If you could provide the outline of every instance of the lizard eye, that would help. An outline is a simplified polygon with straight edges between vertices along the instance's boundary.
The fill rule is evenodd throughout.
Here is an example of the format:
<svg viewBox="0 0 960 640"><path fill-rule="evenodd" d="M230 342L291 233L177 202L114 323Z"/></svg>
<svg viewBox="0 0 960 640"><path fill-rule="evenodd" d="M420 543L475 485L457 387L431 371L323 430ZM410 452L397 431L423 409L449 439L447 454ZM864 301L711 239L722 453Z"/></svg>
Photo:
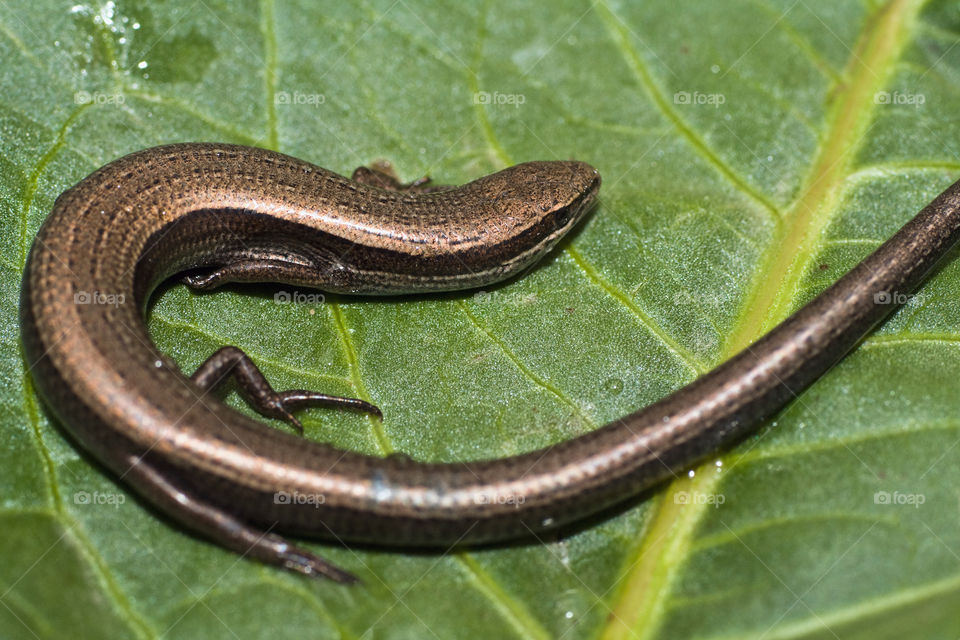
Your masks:
<svg viewBox="0 0 960 640"><path fill-rule="evenodd" d="M558 227L563 227L569 222L578 206L578 203L571 203L560 208L555 212L554 217L555 222Z"/></svg>

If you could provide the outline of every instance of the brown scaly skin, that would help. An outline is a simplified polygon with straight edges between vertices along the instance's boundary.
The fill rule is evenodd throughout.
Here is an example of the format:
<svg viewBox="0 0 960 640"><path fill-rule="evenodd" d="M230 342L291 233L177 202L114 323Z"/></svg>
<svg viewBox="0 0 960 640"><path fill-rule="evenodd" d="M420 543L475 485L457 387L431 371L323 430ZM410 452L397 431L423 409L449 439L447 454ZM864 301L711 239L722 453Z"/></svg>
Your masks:
<svg viewBox="0 0 960 640"><path fill-rule="evenodd" d="M174 274L190 269L189 284L207 288L231 281L272 281L364 295L474 288L515 275L544 255L591 208L601 180L595 169L579 161L520 164L459 187L426 192L422 185L404 187L382 172L359 171L360 184L290 157L259 149L218 144L181 144L144 150L108 164L62 195L38 234L24 274L21 307L24 351L38 390L78 442L148 500L177 521L227 547L288 569L349 583L354 577L280 538L274 531L403 546L441 546L512 539L584 518L636 494L747 433L836 362L895 305L879 303L876 294L910 291L957 239L960 230L959 187L954 185L844 278L744 352L665 399L581 437L538 451L501 459L442 464L359 455L272 430L231 410L206 392L232 374L260 412L294 421L291 411L316 404L377 411L367 403L298 390L276 393L243 354L230 346L217 352L190 379L151 344L141 313L156 284Z"/></svg>

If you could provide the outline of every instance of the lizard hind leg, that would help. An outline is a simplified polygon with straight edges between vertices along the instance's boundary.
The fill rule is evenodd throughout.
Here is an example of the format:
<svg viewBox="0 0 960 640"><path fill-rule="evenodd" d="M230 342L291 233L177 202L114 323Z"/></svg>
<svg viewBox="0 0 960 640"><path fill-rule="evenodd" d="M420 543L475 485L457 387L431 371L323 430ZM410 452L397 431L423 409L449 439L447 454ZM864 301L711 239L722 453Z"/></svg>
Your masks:
<svg viewBox="0 0 960 640"><path fill-rule="evenodd" d="M207 501L194 490L171 479L170 475L155 467L149 456L130 456L126 461L127 470L122 474L123 479L164 513L182 526L242 555L309 576L326 578L342 584L351 584L359 581L357 577L322 558L289 542L283 537L258 528L239 519L234 515Z"/></svg>
<svg viewBox="0 0 960 640"><path fill-rule="evenodd" d="M382 419L382 412L377 406L360 399L335 396L299 389L276 392L260 370L242 350L233 346L224 346L212 354L191 376L191 380L204 392L210 392L231 377L237 381L241 391L253 408L266 417L282 419L294 426L302 436L304 431L301 423L292 413L297 410L315 406L353 410L370 413Z"/></svg>

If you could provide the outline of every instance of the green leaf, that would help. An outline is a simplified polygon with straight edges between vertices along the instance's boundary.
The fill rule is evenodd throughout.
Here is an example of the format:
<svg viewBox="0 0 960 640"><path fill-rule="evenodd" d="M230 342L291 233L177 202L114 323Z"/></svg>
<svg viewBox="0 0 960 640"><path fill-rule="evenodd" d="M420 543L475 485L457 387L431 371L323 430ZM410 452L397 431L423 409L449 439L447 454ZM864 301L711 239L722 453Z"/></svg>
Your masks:
<svg viewBox="0 0 960 640"><path fill-rule="evenodd" d="M348 3L119 0L92 4L0 2L0 367L5 383L0 398L0 637L5 638L689 638L954 638L960 625L960 305L960 265L949 261L909 302L844 361L749 440L683 475L632 507L561 540L435 555L306 543L361 577L365 584L350 588L305 579L241 559L169 525L71 444L37 399L19 347L17 307L21 273L29 244L58 194L104 163L131 151L173 141L219 140L271 147L343 173L382 157L391 160L406 180L426 174L456 184L523 160L577 158L593 163L604 177L601 205L568 242L525 278L487 293L369 301L330 296L322 304L275 304L268 288L238 287L198 296L177 285L164 291L148 319L155 341L189 372L218 346L232 343L249 352L277 387L304 387L371 399L386 412L382 426L359 415L314 410L303 415L308 437L372 454L400 451L419 459L455 461L513 454L573 437L656 400L731 356L844 273L953 180L960 169L960 10L954 2L793 0L659 2L435 3L407 0Z"/></svg>

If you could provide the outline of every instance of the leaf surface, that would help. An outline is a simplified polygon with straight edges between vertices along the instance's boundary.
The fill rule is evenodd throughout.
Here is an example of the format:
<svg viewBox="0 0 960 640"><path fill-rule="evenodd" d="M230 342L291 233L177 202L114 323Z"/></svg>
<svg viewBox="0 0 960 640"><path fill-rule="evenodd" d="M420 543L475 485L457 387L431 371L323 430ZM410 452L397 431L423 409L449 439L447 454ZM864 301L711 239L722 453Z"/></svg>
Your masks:
<svg viewBox="0 0 960 640"><path fill-rule="evenodd" d="M571 438L661 398L737 352L851 268L957 176L960 133L960 11L952 2L787 0L658 2L434 3L406 0L351 3L122 0L80 5L40 0L0 5L0 369L5 383L0 398L0 637L7 638L718 638L954 638L960 623L960 393L960 265L949 262L850 356L751 438L668 484L631 508L560 540L439 555L309 545L364 579L355 589L307 580L244 560L171 527L74 447L37 398L20 350L17 307L22 269L30 243L58 194L104 163L131 151L174 141L213 140L267 146L344 173L384 157L409 181L427 173L442 183L460 183L524 160L578 158L594 164L604 177L600 206L568 242L524 278L480 293L372 301L327 296L323 303L277 304L269 287L234 287L204 296L173 285L155 303L148 322L156 342L188 372L224 343L247 350L277 388L309 388L370 399L384 410L386 421L317 410L302 415L309 438L368 453L404 452L418 459L452 461L514 454Z"/></svg>

